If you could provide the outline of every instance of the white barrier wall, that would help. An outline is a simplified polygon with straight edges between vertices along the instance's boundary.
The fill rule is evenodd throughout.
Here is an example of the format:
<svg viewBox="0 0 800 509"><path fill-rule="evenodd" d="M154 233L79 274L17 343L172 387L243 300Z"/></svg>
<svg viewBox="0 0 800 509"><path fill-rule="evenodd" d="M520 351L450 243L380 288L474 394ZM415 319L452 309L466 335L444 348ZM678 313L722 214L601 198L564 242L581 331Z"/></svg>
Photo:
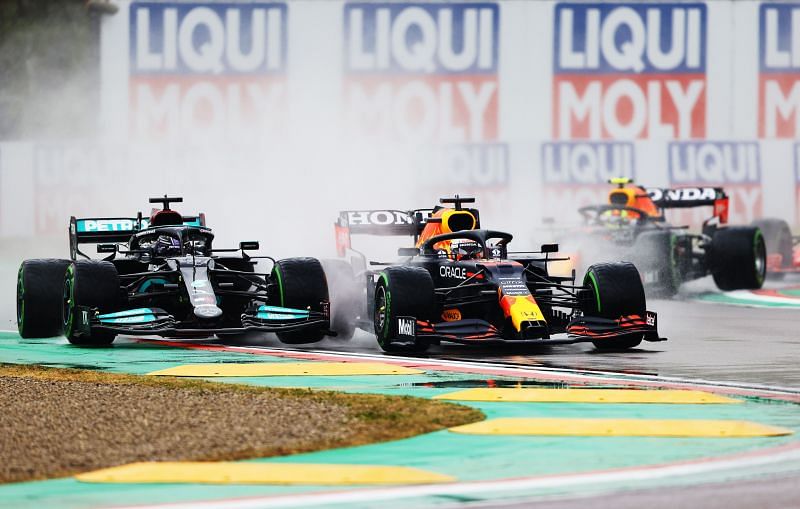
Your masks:
<svg viewBox="0 0 800 509"><path fill-rule="evenodd" d="M0 236L60 233L69 214L121 214L140 208L146 194L180 193L216 213L217 222L268 229L292 237L291 214L276 226L264 219L288 211L315 212L305 226L326 230L340 207L428 207L440 193L475 193L483 205L485 223L530 235L547 215L575 223L577 206L605 200L608 177L625 175L651 186L701 184L725 186L732 198L732 221L746 222L766 214L800 223L800 2L739 1L679 2L498 2L235 2L119 1L119 14L102 19L102 139L80 144L0 144ZM235 196L254 214L232 218L230 208ZM709 211L675 219L695 222Z"/></svg>

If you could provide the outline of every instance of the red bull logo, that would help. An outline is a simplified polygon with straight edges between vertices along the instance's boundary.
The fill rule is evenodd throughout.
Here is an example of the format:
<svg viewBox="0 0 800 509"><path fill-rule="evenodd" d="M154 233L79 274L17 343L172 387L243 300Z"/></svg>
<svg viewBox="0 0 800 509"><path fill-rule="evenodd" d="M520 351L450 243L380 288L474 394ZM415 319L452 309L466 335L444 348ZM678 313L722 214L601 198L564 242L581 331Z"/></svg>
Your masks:
<svg viewBox="0 0 800 509"><path fill-rule="evenodd" d="M734 224L747 224L762 215L763 192L761 182L760 151L758 142L673 142L668 145L668 159L670 182L671 186L722 186L730 198L729 221ZM668 211L670 219L677 223L699 224L711 215L710 210L701 208Z"/></svg>
<svg viewBox="0 0 800 509"><path fill-rule="evenodd" d="M797 138L800 134L800 4L763 3L759 9L759 29L760 33L759 56L760 73L759 78L759 136L769 138Z"/></svg>
<svg viewBox="0 0 800 509"><path fill-rule="evenodd" d="M228 138L240 140L259 139L270 129L274 132L280 124L281 106L285 99L286 39L287 6L281 3L247 2L184 3L136 2L130 6L130 129L138 137L201 137Z"/></svg>
<svg viewBox="0 0 800 509"><path fill-rule="evenodd" d="M553 107L553 137L563 139L586 139L697 138L705 136L706 82L706 6L699 3L664 4L660 3L560 3L555 8Z"/></svg>

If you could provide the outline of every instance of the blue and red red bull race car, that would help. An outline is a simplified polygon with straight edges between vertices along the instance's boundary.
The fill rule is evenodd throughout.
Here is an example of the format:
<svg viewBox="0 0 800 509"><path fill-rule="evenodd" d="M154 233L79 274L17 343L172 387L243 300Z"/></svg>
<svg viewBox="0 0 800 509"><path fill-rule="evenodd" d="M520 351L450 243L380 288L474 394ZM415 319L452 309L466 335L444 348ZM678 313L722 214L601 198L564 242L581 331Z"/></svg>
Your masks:
<svg viewBox="0 0 800 509"><path fill-rule="evenodd" d="M206 226L204 214L186 217L169 207L183 198L150 198L164 207L145 219L140 212L135 218L71 218L69 227L70 259L26 259L20 266L17 285L17 318L19 333L24 338L57 336L63 333L72 344L92 346L110 344L118 334L190 338L206 338L215 335L234 335L251 331L274 332L285 343L316 342L329 333L329 306L327 282L320 262L313 258L294 258L279 260L264 256L249 256L248 251L260 249L258 242L241 242L238 249L218 249L213 247L214 233ZM81 249L84 244L97 244L97 252L108 254L103 260L90 259ZM270 273L257 273L257 259L268 259L272 265Z"/></svg>
<svg viewBox="0 0 800 509"><path fill-rule="evenodd" d="M475 199L457 197L440 200L451 206L408 211L390 210L341 211L336 227L338 252L352 263L355 284L361 287L362 300L351 320L359 327L375 333L379 344L385 351L422 351L433 343L447 342L480 344L533 345L591 342L599 349L627 349L638 345L642 340L659 341L655 312L647 311L642 281L636 268L630 263L604 263L591 266L581 284L575 284L575 274L561 278L550 274L547 266L560 258L550 256L558 250L557 244L544 245L537 252L512 252L508 250L512 234L481 228L477 209L462 207ZM396 263L370 263L377 269L368 268L366 256L351 247L351 236L356 234L412 236L414 247L401 248L398 253L403 259Z"/></svg>

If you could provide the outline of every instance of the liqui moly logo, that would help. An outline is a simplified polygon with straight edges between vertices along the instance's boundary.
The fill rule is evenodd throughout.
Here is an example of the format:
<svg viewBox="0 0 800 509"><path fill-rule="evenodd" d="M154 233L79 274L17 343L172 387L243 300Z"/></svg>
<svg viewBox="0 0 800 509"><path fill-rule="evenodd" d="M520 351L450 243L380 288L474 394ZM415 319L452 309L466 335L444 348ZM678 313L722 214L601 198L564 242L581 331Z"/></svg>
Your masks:
<svg viewBox="0 0 800 509"><path fill-rule="evenodd" d="M668 145L668 160L670 184L674 187L685 186L722 186L730 198L730 208L729 221L734 224L747 224L757 217L761 217L763 197L759 144L754 142L701 141L703 142L673 142ZM690 211L690 216L681 215L681 219L697 225L710 216L709 209L685 210L672 212L683 214Z"/></svg>
<svg viewBox="0 0 800 509"><path fill-rule="evenodd" d="M546 210L558 210L566 203L577 207L608 203L608 194L611 188L607 180L617 177L635 178L635 152L633 143L627 142L554 142L541 144L541 181L544 189L543 198Z"/></svg>
<svg viewBox="0 0 800 509"><path fill-rule="evenodd" d="M759 85L759 136L770 138L796 138L800 136L800 4L763 3L759 9L759 64L760 68Z"/></svg>
<svg viewBox="0 0 800 509"><path fill-rule="evenodd" d="M553 136L562 139L600 138L613 139L640 139L696 138L705 136L706 82L706 6L700 3L560 3L555 8Z"/></svg>
<svg viewBox="0 0 800 509"><path fill-rule="evenodd" d="M287 6L282 3L254 2L246 3L230 2L199 3L167 2L134 2L130 8L130 122L132 130L139 137L189 136L230 137L238 140L259 139L265 135L264 131L278 127L285 93Z"/></svg>
<svg viewBox="0 0 800 509"><path fill-rule="evenodd" d="M497 134L498 94L498 44L499 10L495 3L370 3L346 3L344 11L345 84L344 89L348 122L360 135L398 141L435 141L447 143L467 143L496 140Z"/></svg>

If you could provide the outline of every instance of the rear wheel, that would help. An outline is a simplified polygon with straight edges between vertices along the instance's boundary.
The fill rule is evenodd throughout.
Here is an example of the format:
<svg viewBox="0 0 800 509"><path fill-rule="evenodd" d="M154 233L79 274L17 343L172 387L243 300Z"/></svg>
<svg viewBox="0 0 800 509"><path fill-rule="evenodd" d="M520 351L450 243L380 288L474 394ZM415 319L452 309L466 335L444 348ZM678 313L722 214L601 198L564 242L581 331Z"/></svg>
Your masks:
<svg viewBox="0 0 800 509"><path fill-rule="evenodd" d="M18 331L22 338L54 337L62 334L63 328L61 313L62 292L61 290L69 260L55 259L33 259L23 261L18 271L16 304Z"/></svg>
<svg viewBox="0 0 800 509"><path fill-rule="evenodd" d="M753 221L752 226L760 229L764 237L767 255L781 255L780 268L788 268L792 266L793 254L793 244L791 231L787 222L781 219L773 218L766 218ZM768 277L777 279L783 277L785 273L767 273Z"/></svg>
<svg viewBox="0 0 800 509"><path fill-rule="evenodd" d="M122 292L118 273L115 267L111 262L98 260L79 260L72 263L67 267L63 285L63 318L64 334L70 343L82 346L105 346L111 344L117 335L112 332L105 332L93 331L84 325L90 320L91 316L84 315L87 309L96 309L101 314L119 310L122 303Z"/></svg>
<svg viewBox="0 0 800 509"><path fill-rule="evenodd" d="M722 290L727 291L741 289L759 289L763 284L766 272L766 248L764 236L758 227L726 227L718 229L714 232L707 256L709 269L717 286Z"/></svg>
<svg viewBox="0 0 800 509"><path fill-rule="evenodd" d="M593 264L586 273L583 284L589 289L589 294L584 306L584 315L616 320L623 316L634 315L645 316L646 304L644 289L639 272L631 262L615 262ZM593 341L594 346L600 350L622 350L632 348L641 343L643 334L630 337L598 341Z"/></svg>
<svg viewBox="0 0 800 509"><path fill-rule="evenodd" d="M387 352L422 352L428 348L429 342L418 339L401 339L398 327L398 317L411 317L422 320L432 320L435 310L435 300L434 283L428 271L419 267L397 266L385 268L381 273L375 289L373 308L373 319L375 332L379 346Z"/></svg>
<svg viewBox="0 0 800 509"><path fill-rule="evenodd" d="M279 260L273 265L272 278L277 283L277 302L279 306L298 309L307 309L318 312L323 312L323 302L328 302L328 289L324 271L319 261L315 258L302 257ZM282 343L293 344L313 343L322 340L326 331L320 330L313 330L309 331L297 331L277 333L279 339Z"/></svg>

